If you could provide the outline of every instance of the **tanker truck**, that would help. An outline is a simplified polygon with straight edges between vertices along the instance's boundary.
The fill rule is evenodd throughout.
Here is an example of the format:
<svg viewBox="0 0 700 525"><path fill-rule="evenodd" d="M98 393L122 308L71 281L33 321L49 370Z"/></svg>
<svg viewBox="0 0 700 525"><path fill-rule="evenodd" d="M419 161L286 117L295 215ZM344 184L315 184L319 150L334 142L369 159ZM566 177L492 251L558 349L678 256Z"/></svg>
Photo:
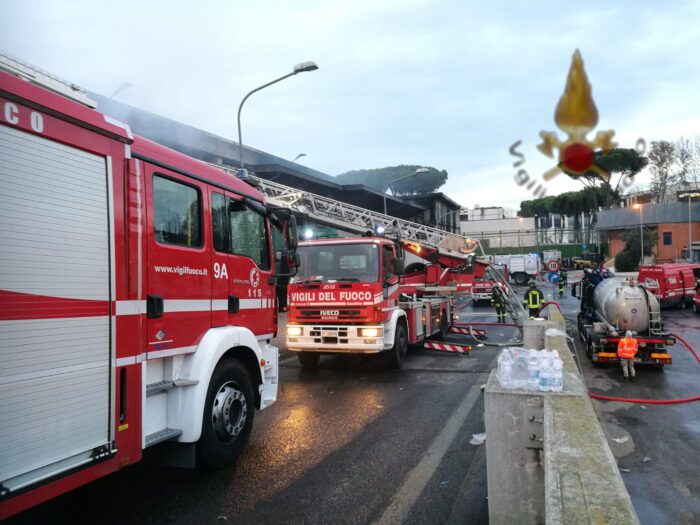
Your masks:
<svg viewBox="0 0 700 525"><path fill-rule="evenodd" d="M648 364L660 369L673 361L666 347L675 344L675 340L664 327L661 318L660 304L654 294L637 284L615 277L605 278L599 271L585 271L582 280L572 287L572 296L580 298L580 311L578 315L578 329L581 339L585 344L588 357L596 364L618 362L617 349L619 341L629 329L638 343L638 352L635 359L636 363Z"/></svg>

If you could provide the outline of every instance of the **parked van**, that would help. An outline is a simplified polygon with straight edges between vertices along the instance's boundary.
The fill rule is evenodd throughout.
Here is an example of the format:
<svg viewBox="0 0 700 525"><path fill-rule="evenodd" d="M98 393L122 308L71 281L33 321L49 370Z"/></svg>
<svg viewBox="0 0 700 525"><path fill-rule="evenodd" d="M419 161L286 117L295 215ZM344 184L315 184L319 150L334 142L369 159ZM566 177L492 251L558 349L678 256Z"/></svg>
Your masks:
<svg viewBox="0 0 700 525"><path fill-rule="evenodd" d="M663 306L690 306L693 302L697 284L700 279L700 264L694 263L670 263L641 267L638 278L640 284L644 286L654 294Z"/></svg>

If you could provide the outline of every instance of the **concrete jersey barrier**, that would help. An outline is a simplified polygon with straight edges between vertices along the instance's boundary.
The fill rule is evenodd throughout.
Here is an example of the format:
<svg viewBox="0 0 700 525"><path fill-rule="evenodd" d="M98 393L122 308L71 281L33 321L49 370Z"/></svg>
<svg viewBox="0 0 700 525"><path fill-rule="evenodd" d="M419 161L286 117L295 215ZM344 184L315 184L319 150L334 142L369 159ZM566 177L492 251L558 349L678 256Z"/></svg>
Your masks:
<svg viewBox="0 0 700 525"><path fill-rule="evenodd" d="M537 523L555 524L594 523L637 524L639 521L580 374L563 336L545 336L546 328L557 328L565 331L565 321L556 308L549 306L549 321L527 321L524 325L526 346L558 350L564 365L564 388L561 393L503 389L492 370L485 391L485 409L487 468L490 524Z"/></svg>

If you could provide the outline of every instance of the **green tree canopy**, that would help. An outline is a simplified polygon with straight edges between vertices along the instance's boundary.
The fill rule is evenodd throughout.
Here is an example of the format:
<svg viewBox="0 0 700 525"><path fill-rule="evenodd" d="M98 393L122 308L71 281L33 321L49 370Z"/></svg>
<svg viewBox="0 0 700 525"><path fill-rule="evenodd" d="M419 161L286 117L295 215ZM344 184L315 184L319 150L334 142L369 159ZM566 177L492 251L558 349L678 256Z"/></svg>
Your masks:
<svg viewBox="0 0 700 525"><path fill-rule="evenodd" d="M362 184L376 189L380 191L385 191L393 181L406 177L406 179L392 185L390 189L394 195L419 195L434 192L447 182L448 174L445 170L441 170L431 167L427 167L428 172L415 174L416 170L424 167L416 165L400 165L382 168L355 170L341 174L336 177L337 181L342 184Z"/></svg>
<svg viewBox="0 0 700 525"><path fill-rule="evenodd" d="M590 171L575 179L582 182L586 187L595 187L601 184L601 187L612 185L615 175L619 175L615 188L617 190L623 177L633 177L643 169L648 163L648 159L638 154L635 149L623 148L617 148L607 151L596 151L594 157L594 164L601 170L609 174L609 180L606 181L598 171Z"/></svg>
<svg viewBox="0 0 700 525"><path fill-rule="evenodd" d="M568 192L555 196L549 196L539 199L522 201L518 215L524 217L542 216L552 213L566 215L576 215L582 213L588 213L595 210L599 207L607 207L619 201L619 193L605 183L603 186L588 187L575 192Z"/></svg>

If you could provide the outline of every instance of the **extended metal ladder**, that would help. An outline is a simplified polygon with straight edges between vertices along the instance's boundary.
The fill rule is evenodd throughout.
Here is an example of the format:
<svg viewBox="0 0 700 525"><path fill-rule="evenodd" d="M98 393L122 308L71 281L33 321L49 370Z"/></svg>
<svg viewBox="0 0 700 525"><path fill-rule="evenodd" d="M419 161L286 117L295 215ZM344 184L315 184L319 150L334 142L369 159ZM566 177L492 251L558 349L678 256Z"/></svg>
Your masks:
<svg viewBox="0 0 700 525"><path fill-rule="evenodd" d="M320 224L338 228L352 233L363 234L369 231L374 231L380 226L388 232L395 232L401 240L435 247L445 254L465 258L469 255L445 245L452 239L457 244L476 243L473 239L417 223L394 217L325 197L250 175L258 190L263 193L272 205L290 209ZM211 164L235 176L236 170L221 165Z"/></svg>

